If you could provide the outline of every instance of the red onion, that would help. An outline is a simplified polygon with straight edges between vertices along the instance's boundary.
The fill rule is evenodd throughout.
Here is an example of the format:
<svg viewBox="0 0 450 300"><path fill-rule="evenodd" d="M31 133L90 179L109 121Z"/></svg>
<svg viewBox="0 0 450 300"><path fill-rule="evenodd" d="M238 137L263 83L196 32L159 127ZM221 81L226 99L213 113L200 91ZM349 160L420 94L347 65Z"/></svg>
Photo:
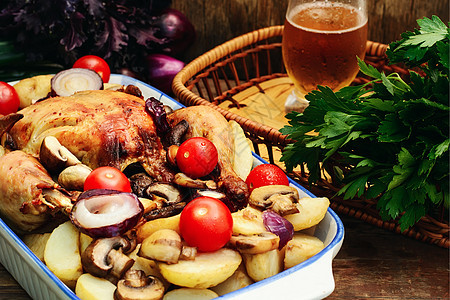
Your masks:
<svg viewBox="0 0 450 300"><path fill-rule="evenodd" d="M161 13L155 20L155 25L157 29L155 36L162 39L161 47L161 51L166 54L175 57L183 56L188 48L192 45L196 38L195 28L186 16L178 10L172 8L168 8Z"/></svg>
<svg viewBox="0 0 450 300"><path fill-rule="evenodd" d="M71 68L58 72L51 80L51 96L69 96L79 91L92 90L99 90L103 89L103 82L99 74L93 70L81 68Z"/></svg>
<svg viewBox="0 0 450 300"><path fill-rule="evenodd" d="M181 61L172 57L162 54L150 54L146 57L147 65L147 72L148 82L153 86L163 92L167 94L172 94L172 87L171 87L173 79L178 72L183 68L185 64Z"/></svg>
<svg viewBox="0 0 450 300"><path fill-rule="evenodd" d="M280 237L279 246L279 251L286 245L289 240L291 240L294 234L294 230L293 226L290 222L273 211L269 210L265 210L262 215L264 225L267 230L275 234Z"/></svg>
<svg viewBox="0 0 450 300"><path fill-rule="evenodd" d="M134 194L110 190L94 189L82 193L73 207L70 216L73 224L82 232L94 238L107 237L111 237L123 234L130 229L134 227L142 216L144 211L143 205Z"/></svg>

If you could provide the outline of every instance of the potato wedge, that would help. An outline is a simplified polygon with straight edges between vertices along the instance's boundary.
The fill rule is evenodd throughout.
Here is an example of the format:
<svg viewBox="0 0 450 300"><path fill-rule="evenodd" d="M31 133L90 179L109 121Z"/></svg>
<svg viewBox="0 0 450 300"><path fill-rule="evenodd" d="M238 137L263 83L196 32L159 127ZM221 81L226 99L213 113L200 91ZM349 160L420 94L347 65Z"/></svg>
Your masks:
<svg viewBox="0 0 450 300"><path fill-rule="evenodd" d="M210 288L220 296L224 295L237 290L245 287L255 282L248 276L247 272L243 263L242 263L238 268L233 275L223 282L215 286Z"/></svg>
<svg viewBox="0 0 450 300"><path fill-rule="evenodd" d="M238 176L245 181L252 168L253 162L251 143L247 138L241 126L234 120L230 120L229 123L232 132L234 136L234 149L233 163L233 169Z"/></svg>
<svg viewBox="0 0 450 300"><path fill-rule="evenodd" d="M319 239L317 237L301 233L295 233L293 237L287 244L285 248L284 267L286 269L290 268L308 259L321 251L324 247L324 243Z"/></svg>
<svg viewBox="0 0 450 300"><path fill-rule="evenodd" d="M324 217L330 204L329 199L325 197L319 198L313 198L305 197L298 200L300 201L296 204L299 211L299 213L291 214L284 216L288 221L292 223L295 231L297 231L309 228L318 224Z"/></svg>
<svg viewBox="0 0 450 300"><path fill-rule="evenodd" d="M80 252L79 230L69 221L63 223L53 230L46 244L44 255L44 260L48 268L62 281L71 288L74 288L77 280L83 273Z"/></svg>
<svg viewBox="0 0 450 300"><path fill-rule="evenodd" d="M267 232L263 223L262 212L254 208L248 206L243 209L236 212L232 213L233 223L233 235L255 235Z"/></svg>
<svg viewBox="0 0 450 300"><path fill-rule="evenodd" d="M207 289L184 288L178 288L180 289L175 289L166 293L163 298L163 300L189 300L193 299L198 300L208 300L213 299L218 297L218 294L211 290Z"/></svg>
<svg viewBox="0 0 450 300"><path fill-rule="evenodd" d="M46 244L49 238L51 233L43 233L41 234L28 234L23 237L23 241L34 254L42 261L44 261L44 253Z"/></svg>
<svg viewBox="0 0 450 300"><path fill-rule="evenodd" d="M85 273L78 278L75 289L75 294L82 300L114 300L114 293L116 286L112 283L106 279L96 277L88 273Z"/></svg>
<svg viewBox="0 0 450 300"><path fill-rule="evenodd" d="M19 108L24 108L43 98L46 98L51 91L51 80L54 75L40 75L20 80L14 87L19 97L20 101Z"/></svg>
<svg viewBox="0 0 450 300"><path fill-rule="evenodd" d="M236 251L226 248L222 248L214 252L210 252L198 253L194 260L181 260L176 264L157 263L161 273L165 279L172 283L183 287L196 288L208 288L216 285L224 281L232 275L241 263L242 259L240 254Z"/></svg>
<svg viewBox="0 0 450 300"><path fill-rule="evenodd" d="M83 233L80 233L80 253L83 253L84 251L89 245L93 240L93 238Z"/></svg>
<svg viewBox="0 0 450 300"><path fill-rule="evenodd" d="M260 254L243 254L243 258L248 275L255 281L259 281L265 279L269 277L277 274L283 270L283 252L279 251L276 249Z"/></svg>
<svg viewBox="0 0 450 300"><path fill-rule="evenodd" d="M147 238L155 232L162 229L170 229L180 233L179 224L180 214L174 216L165 218L160 218L146 222L142 226L138 227L137 232L137 239L140 244L145 238Z"/></svg>

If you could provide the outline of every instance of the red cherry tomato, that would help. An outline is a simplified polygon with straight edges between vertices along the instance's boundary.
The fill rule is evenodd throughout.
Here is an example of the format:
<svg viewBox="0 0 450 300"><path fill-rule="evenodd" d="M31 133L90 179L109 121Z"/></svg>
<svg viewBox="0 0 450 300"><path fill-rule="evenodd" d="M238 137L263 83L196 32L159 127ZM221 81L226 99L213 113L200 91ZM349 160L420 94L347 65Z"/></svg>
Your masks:
<svg viewBox="0 0 450 300"><path fill-rule="evenodd" d="M87 55L80 58L74 63L73 68L81 68L90 69L96 71L101 77L104 83L110 82L109 81L110 75L111 73L110 68L106 61L100 57L93 55Z"/></svg>
<svg viewBox="0 0 450 300"><path fill-rule="evenodd" d="M5 82L0 81L0 114L4 115L8 115L8 114L17 112L18 109L20 104L20 100L18 95L14 87L9 84Z"/></svg>
<svg viewBox="0 0 450 300"><path fill-rule="evenodd" d="M205 176L212 172L217 164L218 160L218 153L214 144L206 138L200 137L194 137L187 140L181 144L177 152L176 159L177 165L180 170L188 176L193 178L197 178Z"/></svg>
<svg viewBox="0 0 450 300"><path fill-rule="evenodd" d="M123 192L131 192L131 186L129 181L125 174L124 174L119 170L113 167L104 166L94 169L88 176L85 181L84 186L84 190L99 189L108 189L115 190Z"/></svg>
<svg viewBox="0 0 450 300"><path fill-rule="evenodd" d="M250 193L254 189L262 186L271 185L289 185L289 181L288 178L281 168L275 165L271 164L261 164L254 168L249 174L246 180Z"/></svg>
<svg viewBox="0 0 450 300"><path fill-rule="evenodd" d="M208 252L215 251L223 247L228 242L231 237L233 229L233 220L230 212L227 206L219 200L211 197L204 196L202 197L198 197L187 204L181 213L179 224L181 236L191 247L197 247L199 251Z"/></svg>

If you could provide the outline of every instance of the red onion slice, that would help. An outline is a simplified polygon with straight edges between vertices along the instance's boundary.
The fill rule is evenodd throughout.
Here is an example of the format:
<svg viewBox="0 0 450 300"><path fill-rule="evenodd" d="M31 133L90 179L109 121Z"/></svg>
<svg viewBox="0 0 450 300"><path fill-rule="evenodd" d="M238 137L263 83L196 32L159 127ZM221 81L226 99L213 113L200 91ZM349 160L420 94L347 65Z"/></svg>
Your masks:
<svg viewBox="0 0 450 300"><path fill-rule="evenodd" d="M70 68L57 73L51 80L51 89L52 87L51 96L69 96L79 91L92 90L99 90L103 89L103 82L99 74L93 70L80 68Z"/></svg>
<svg viewBox="0 0 450 300"><path fill-rule="evenodd" d="M70 216L73 223L80 231L94 238L107 237L111 237L123 234L130 229L135 226L143 214L144 210L142 203L138 200L137 196L131 193L125 193L116 191L104 190L90 190L81 194L73 208Z"/></svg>
<svg viewBox="0 0 450 300"><path fill-rule="evenodd" d="M291 240L294 234L294 229L292 224L287 220L273 211L267 210L262 213L263 221L264 225L267 230L275 234L280 237L279 246L280 251L287 243L287 242Z"/></svg>

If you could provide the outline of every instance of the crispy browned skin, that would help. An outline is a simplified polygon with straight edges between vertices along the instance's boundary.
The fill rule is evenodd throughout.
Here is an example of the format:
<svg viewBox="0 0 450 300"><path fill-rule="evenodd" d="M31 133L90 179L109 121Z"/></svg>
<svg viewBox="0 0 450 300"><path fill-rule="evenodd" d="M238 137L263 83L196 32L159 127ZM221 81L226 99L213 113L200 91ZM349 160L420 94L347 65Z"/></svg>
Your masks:
<svg viewBox="0 0 450 300"><path fill-rule="evenodd" d="M186 139L192 137L204 137L213 142L217 149L219 159L218 164L220 169L219 186L224 190L231 200L236 202L238 207L245 205L249 194L247 185L234 171L232 163L233 155L234 136L232 134L228 121L216 110L207 106L193 106L177 110L168 116L169 123L172 127L182 120L186 120L189 124L189 128L186 134Z"/></svg>
<svg viewBox="0 0 450 300"><path fill-rule="evenodd" d="M31 231L43 225L55 211L65 207L70 207L71 203L70 198L58 197L62 202L50 204L46 199L45 193L54 191L58 192L60 188L52 179L47 172L35 158L21 151L12 151L0 157L0 176L1 180L0 189L0 215L4 217L14 224L14 228L25 231Z"/></svg>
<svg viewBox="0 0 450 300"><path fill-rule="evenodd" d="M69 97L60 97L50 98L23 109L18 112L24 116L9 131L14 141L16 148L37 157L43 138L49 135L55 136L61 144L66 147L84 163L92 168L103 166L112 166L122 170L132 163L140 163L152 177L160 181L171 181L174 173L166 166L165 153L151 116L146 113L144 100L128 94L114 91L103 90L81 92Z"/></svg>

